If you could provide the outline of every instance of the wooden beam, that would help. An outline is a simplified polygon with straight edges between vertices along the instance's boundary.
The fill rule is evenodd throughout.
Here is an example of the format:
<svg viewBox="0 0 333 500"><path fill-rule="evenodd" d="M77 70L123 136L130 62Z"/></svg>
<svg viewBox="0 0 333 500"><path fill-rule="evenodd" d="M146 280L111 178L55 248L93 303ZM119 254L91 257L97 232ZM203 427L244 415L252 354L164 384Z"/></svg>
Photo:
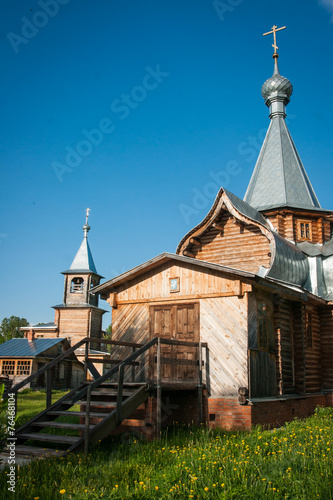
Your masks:
<svg viewBox="0 0 333 500"><path fill-rule="evenodd" d="M199 344L199 363L198 384L198 409L199 423L203 423L203 396L202 377L202 368L203 364L202 355L202 345L200 341Z"/></svg>
<svg viewBox="0 0 333 500"><path fill-rule="evenodd" d="M194 253L187 251L189 250L184 250L183 253L184 256L188 257L195 258L195 254L192 254Z"/></svg>
<svg viewBox="0 0 333 500"><path fill-rule="evenodd" d="M213 223L212 226L216 229L223 232L224 230L224 225L223 225L219 223Z"/></svg>
<svg viewBox="0 0 333 500"><path fill-rule="evenodd" d="M117 301L117 293L115 292L111 293L110 292L109 299L108 297L107 301L109 304L113 309L117 309L118 306Z"/></svg>
<svg viewBox="0 0 333 500"><path fill-rule="evenodd" d="M229 291L227 292L218 292L214 293L186 295L177 297L177 302L186 301L197 299L209 298L226 297L236 296L235 291ZM129 304L148 303L157 303L170 302L174 303L174 296L168 297L162 297L150 299L145 298L143 299L139 299L119 300L118 304L121 305ZM252 290L252 286L249 284L243 283L243 291L247 292Z"/></svg>
<svg viewBox="0 0 333 500"><path fill-rule="evenodd" d="M86 407L85 425L84 440L84 454L86 455L88 454L89 442L89 437L90 413L91 393L91 386L90 384L87 388Z"/></svg>
<svg viewBox="0 0 333 500"><path fill-rule="evenodd" d="M201 246L201 242L198 239L194 238L190 238L190 243L197 246Z"/></svg>
<svg viewBox="0 0 333 500"><path fill-rule="evenodd" d="M161 431L161 339L159 336L157 346L157 398L156 419L156 427L157 439L161 438L160 437Z"/></svg>
<svg viewBox="0 0 333 500"><path fill-rule="evenodd" d="M243 285L241 280L236 280L235 283L235 295L239 296L237 297L242 297L244 294Z"/></svg>

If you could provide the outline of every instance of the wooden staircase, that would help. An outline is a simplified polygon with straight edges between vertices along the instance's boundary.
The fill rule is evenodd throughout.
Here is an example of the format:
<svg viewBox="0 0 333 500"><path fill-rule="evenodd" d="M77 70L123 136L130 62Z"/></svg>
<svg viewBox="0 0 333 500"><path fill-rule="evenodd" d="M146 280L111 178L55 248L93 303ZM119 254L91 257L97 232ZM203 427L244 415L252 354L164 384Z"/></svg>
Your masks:
<svg viewBox="0 0 333 500"><path fill-rule="evenodd" d="M89 404L86 397L76 400L76 396L84 389L91 384L83 384L47 408L34 418L19 428L14 435L17 439L15 449L16 459L26 459L34 457L57 456L63 456L72 451L82 451L87 437L90 444L105 438L121 424L125 425L132 423L127 420L135 410L147 400L149 393L145 383L124 383L121 398L119 402L119 388L118 383L104 382L90 392L91 399ZM61 417L75 417L74 420L80 419L79 423L60 422ZM80 411L70 410L75 405L80 405ZM4 451L2 455L3 460L8 454ZM87 406L92 410L87 412ZM52 433L47 432L52 428Z"/></svg>
<svg viewBox="0 0 333 500"><path fill-rule="evenodd" d="M83 451L87 454L89 444L100 441L109 435L121 425L140 425L140 421L136 418L134 423L129 420L131 416L148 398L151 391L156 392L156 436L160 435L161 421L162 364L174 364L195 366L198 372L198 388L199 421L202 422L202 348L207 348L207 343L179 341L155 337L143 345L125 342L91 338L87 337L3 394L3 399L15 396L17 410L17 392L34 379L45 373L46 377L46 409L16 430L15 435L15 447L16 463L36 457L42 458L49 455L63 456L72 451ZM84 344L86 345L84 363L86 375L89 370L94 380L84 382L52 404L52 368L71 355ZM110 359L106 362L115 365L101 377L92 364L95 360L89 357L88 345L92 342L131 348L133 352L122 359ZM169 345L195 347L198 351L197 360L173 359L161 355L161 343ZM145 363L146 354L152 354L151 358L156 365L156 376L143 382L135 382L135 367ZM5 448L0 457L0 461L7 462L8 454ZM130 373L132 382L125 381ZM116 376L117 382L112 381ZM146 425L142 420L141 425ZM79 405L79 411L75 406Z"/></svg>

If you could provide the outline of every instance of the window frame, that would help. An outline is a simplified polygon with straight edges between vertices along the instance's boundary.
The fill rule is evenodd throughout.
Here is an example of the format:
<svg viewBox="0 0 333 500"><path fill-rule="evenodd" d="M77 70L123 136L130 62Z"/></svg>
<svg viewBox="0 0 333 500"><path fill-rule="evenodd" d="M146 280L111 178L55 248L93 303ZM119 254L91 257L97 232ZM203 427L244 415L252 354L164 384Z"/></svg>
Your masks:
<svg viewBox="0 0 333 500"><path fill-rule="evenodd" d="M15 359L5 358L0 360L0 375L17 376L23 376L21 375L29 376L31 375L32 367L32 359ZM6 365L7 367L11 366L12 368L11 370L5 369ZM25 369L19 367L26 367ZM8 373L9 370L12 373Z"/></svg>
<svg viewBox="0 0 333 500"><path fill-rule="evenodd" d="M307 241L312 241L312 221L306 220L297 220L297 234L298 240ZM302 236L302 231L303 229L305 233L305 234L306 235ZM307 237L307 228L308 230L309 235ZM302 224L304 224L304 228L302 229Z"/></svg>

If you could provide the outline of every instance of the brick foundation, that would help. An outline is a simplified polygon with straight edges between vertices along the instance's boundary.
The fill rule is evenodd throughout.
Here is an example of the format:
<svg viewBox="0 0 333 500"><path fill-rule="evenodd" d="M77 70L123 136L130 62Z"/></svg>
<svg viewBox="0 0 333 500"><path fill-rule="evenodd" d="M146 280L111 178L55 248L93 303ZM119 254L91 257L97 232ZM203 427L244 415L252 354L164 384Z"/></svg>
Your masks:
<svg viewBox="0 0 333 500"><path fill-rule="evenodd" d="M296 418L304 418L313 414L316 406L333 406L333 393L332 393L280 398L264 398L258 399L246 405L240 405L236 396L222 397L208 397L204 393L203 404L203 413L204 421L210 428L222 428L228 430L249 430L259 424L266 428L278 427ZM197 391L171 391L162 393L162 427L179 424L194 425L199 425L199 411ZM116 435L124 433L132 433L149 440L156 438L156 397L151 394L146 403L142 405L111 434ZM94 411L101 411L96 407Z"/></svg>

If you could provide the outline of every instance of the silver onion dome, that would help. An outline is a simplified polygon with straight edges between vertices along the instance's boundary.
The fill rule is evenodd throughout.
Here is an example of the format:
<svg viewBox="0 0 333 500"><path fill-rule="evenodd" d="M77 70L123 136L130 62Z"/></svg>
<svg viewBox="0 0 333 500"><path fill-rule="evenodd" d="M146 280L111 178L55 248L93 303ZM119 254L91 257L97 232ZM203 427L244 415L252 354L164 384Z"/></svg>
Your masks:
<svg viewBox="0 0 333 500"><path fill-rule="evenodd" d="M293 87L291 83L288 79L284 77L279 74L274 74L271 78L267 79L262 86L261 93L264 99L268 98L274 93L282 94L286 95L289 99L293 91Z"/></svg>
<svg viewBox="0 0 333 500"><path fill-rule="evenodd" d="M286 78L280 75L278 64L278 53L273 55L275 61L274 66L274 71L273 76L266 80L262 86L261 93L264 99L267 106L270 107L270 117L281 115L285 116L285 107L289 102L291 96L293 92L293 87L290 81Z"/></svg>

